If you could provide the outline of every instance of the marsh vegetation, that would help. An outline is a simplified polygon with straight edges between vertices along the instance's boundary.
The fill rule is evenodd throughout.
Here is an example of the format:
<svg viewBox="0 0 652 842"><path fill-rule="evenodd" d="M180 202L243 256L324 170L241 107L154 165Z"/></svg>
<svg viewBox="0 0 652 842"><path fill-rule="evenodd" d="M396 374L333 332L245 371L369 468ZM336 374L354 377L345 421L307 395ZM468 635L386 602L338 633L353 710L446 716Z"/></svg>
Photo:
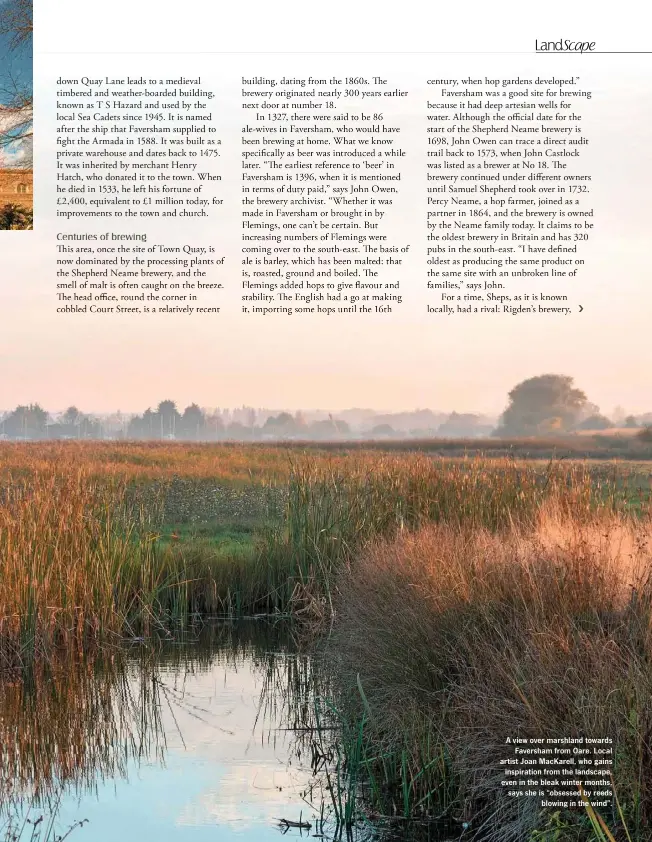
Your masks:
<svg viewBox="0 0 652 842"><path fill-rule="evenodd" d="M364 827L436 839L537 840L648 840L652 805L652 733L650 475L644 464L443 457L422 452L218 445L2 444L0 475L0 669L6 705L14 698L14 718L27 715L29 691L41 698L40 736L19 745L3 740L4 801L29 785L40 794L39 763L62 785L69 769L76 781L114 774L102 766L110 746L137 747L156 736L157 699L148 715L147 739L136 730L127 739L114 722L99 730L101 747L65 718L77 699L88 698L98 724L117 696L127 699L115 667L127 646L171 646L208 628L249 616L291 623L292 635L310 655L299 682L268 681L263 698L284 701L288 722L328 802L338 833L361 833ZM614 741L614 781L618 798L595 819L589 809L543 810L534 799L507 799L501 785L500 758L507 737L611 737ZM137 670L146 685L130 696L146 707L153 685L142 659ZM81 677L71 664L99 664Z"/></svg>

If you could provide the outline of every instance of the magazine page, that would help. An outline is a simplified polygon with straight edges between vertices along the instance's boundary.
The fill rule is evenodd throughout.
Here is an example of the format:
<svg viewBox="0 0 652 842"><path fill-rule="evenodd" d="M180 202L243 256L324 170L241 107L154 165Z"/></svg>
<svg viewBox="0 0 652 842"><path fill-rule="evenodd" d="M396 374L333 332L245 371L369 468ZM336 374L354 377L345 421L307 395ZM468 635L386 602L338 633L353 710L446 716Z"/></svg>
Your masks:
<svg viewBox="0 0 652 842"><path fill-rule="evenodd" d="M641 4L453 5L334 3L173 4L0 1L0 641L0 842L274 840L278 837L393 842L650 842L652 838L651 495L652 425L649 258L652 54Z"/></svg>

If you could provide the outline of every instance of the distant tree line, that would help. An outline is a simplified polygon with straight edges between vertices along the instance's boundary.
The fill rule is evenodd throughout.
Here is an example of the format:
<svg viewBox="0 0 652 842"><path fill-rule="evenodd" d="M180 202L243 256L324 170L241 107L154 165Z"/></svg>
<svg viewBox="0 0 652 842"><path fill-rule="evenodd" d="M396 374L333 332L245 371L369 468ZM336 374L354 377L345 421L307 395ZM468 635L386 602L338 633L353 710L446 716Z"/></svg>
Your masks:
<svg viewBox="0 0 652 842"><path fill-rule="evenodd" d="M120 413L102 417L83 413L74 405L53 418L39 403L20 405L0 418L0 438L20 440L47 439L109 439L197 441L295 439L310 440L420 438L441 438L458 439L481 438L491 435L502 438L545 437L574 433L607 431L615 427L637 429L642 440L652 439L652 414L635 417L616 409L617 419L608 419L574 383L572 376L545 374L522 381L509 392L508 404L495 428L486 417L470 413L452 413L441 416L435 427L413 429L406 426L408 418L436 419L430 411L376 415L371 412L366 425L357 418L354 430L347 421L324 413L310 421L303 412L281 412L276 414L248 407L231 410L206 410L194 402L180 412L174 400L167 399L138 415L124 416ZM397 428L389 423L396 419ZM358 412L351 410L349 417Z"/></svg>
<svg viewBox="0 0 652 842"><path fill-rule="evenodd" d="M346 422L332 418L308 423L301 412L293 414L286 412L268 416L262 424L258 425L256 411L252 408L243 408L237 418L227 422L220 412L207 412L194 403L185 408L183 412L179 411L174 400L161 401L155 410L148 409L141 415L134 416L129 422L125 436L131 439L169 439L188 440L253 439L278 438L331 438L349 434L351 429Z"/></svg>
<svg viewBox="0 0 652 842"><path fill-rule="evenodd" d="M102 424L96 419L82 413L74 406L69 407L56 421L52 421L50 414L37 403L26 405L20 405L0 419L0 435L6 438L17 439L76 438L85 438L89 439L102 437Z"/></svg>
<svg viewBox="0 0 652 842"><path fill-rule="evenodd" d="M0 418L0 438L17 440L114 438L144 440L214 441L227 439L238 440L264 440L270 438L310 438L331 439L350 434L350 427L346 422L330 416L328 420L318 420L308 423L301 412L269 414L258 425L256 409L246 407L233 412L207 411L194 402L180 412L174 400L162 400L155 409L149 408L142 413L126 419L119 415L107 420L83 413L75 406L71 406L54 419L39 403L20 405Z"/></svg>

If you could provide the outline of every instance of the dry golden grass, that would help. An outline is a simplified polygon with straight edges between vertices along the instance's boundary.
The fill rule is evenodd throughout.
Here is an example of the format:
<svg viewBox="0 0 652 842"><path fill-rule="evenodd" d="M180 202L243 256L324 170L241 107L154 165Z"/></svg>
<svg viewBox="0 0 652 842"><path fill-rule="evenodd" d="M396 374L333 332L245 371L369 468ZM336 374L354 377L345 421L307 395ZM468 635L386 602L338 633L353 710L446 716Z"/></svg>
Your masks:
<svg viewBox="0 0 652 842"><path fill-rule="evenodd" d="M282 448L234 444L192 444L163 442L125 443L96 441L90 442L67 441L23 443L1 442L0 447L0 478L32 471L55 471L59 473L82 468L89 474L133 480L152 480L175 476L199 479L207 478L230 482L259 483L287 479L291 466L287 451Z"/></svg>
<svg viewBox="0 0 652 842"><path fill-rule="evenodd" d="M598 438L606 436L617 436L625 438L631 438L636 436L640 432L640 428L612 427L602 430L592 430L578 431L576 435L584 437L596 437Z"/></svg>
<svg viewBox="0 0 652 842"><path fill-rule="evenodd" d="M32 472L28 478L17 478L2 490L0 516L0 668L28 661L61 645L82 646L101 635L120 634L124 619L139 598L125 572L135 570L146 572L150 558L148 542L140 542L136 534L137 514L124 508L124 485L100 482L72 465L61 471Z"/></svg>
<svg viewBox="0 0 652 842"><path fill-rule="evenodd" d="M208 617L284 611L295 587L292 557L265 558L258 541L222 550L219 545L205 539L165 543L153 523L157 500L148 500L148 509L144 511L126 480L119 477L93 475L71 461L45 470L31 470L0 490L0 681L20 668L51 659L59 650L87 650L114 645L124 638L178 629Z"/></svg>
<svg viewBox="0 0 652 842"><path fill-rule="evenodd" d="M386 454L377 452L289 454L282 449L250 446L88 443L3 444L0 455L0 668L34 659L61 645L89 646L92 641L141 632L195 615L276 612L316 607L320 616L327 616L331 576L369 540L436 521L502 530L512 523L531 523L541 503L553 495L577 519L585 519L596 505L613 505L608 492L581 466L541 467L509 460L439 460L420 453ZM233 482L244 492L245 475L249 486L267 499L270 484L284 492L270 502L287 510L272 539L224 553L208 540L162 544L150 522L161 506L174 518L191 520L198 507L209 509L229 495L223 490ZM261 517L267 501L239 498L226 507L237 518Z"/></svg>
<svg viewBox="0 0 652 842"><path fill-rule="evenodd" d="M441 524L373 546L338 576L335 601L336 617L330 651L350 705L362 686L368 710L367 756L383 757L385 777L394 757L394 789L408 794L410 804L422 803L434 813L441 791L455 785L455 808L496 840L526 840L542 819L535 799L507 799L501 784L506 737L612 737L615 742L615 781L634 839L647 839L652 809L652 591L651 583L652 531L650 524L604 514L580 523L561 513L552 501L542 507L534 529L514 528L499 536L482 529ZM445 773L435 760L440 752L450 758ZM617 814L610 819L620 827Z"/></svg>
<svg viewBox="0 0 652 842"><path fill-rule="evenodd" d="M565 450L565 445L584 438L576 435L573 440L467 441L424 440L420 441L340 443L293 442L269 444L214 443L78 441L50 442L0 442L0 485L12 476L35 471L62 471L80 468L93 475L118 477L128 480L151 480L175 477L218 480L224 483L265 484L287 482L296 464L309 456L312 462L330 470L346 470L351 461L367 465L371 471L377 463L393 462L407 465L429 459L446 463L482 460L485 464L504 465L507 461L524 466L539 460L544 463ZM595 464L600 467L609 464L609 450L604 448ZM581 449L574 453L571 448L564 458L582 460ZM644 471L646 463L629 462ZM632 453L623 457L636 460L638 454Z"/></svg>

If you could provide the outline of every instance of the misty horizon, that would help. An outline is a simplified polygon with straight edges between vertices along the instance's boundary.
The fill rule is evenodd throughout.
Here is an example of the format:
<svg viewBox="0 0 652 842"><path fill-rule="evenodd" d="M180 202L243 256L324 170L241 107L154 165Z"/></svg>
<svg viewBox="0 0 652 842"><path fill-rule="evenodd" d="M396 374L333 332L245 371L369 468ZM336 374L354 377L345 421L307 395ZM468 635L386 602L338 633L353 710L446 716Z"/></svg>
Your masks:
<svg viewBox="0 0 652 842"><path fill-rule="evenodd" d="M84 415L99 418L121 416L128 419L156 409L162 402L170 400L180 412L186 407L197 406L205 413L231 416L245 412L255 412L257 417L267 417L284 413L304 416L309 419L321 419L356 416L362 418L392 417L430 415L439 420L454 415L469 417L474 416L486 423L498 423L509 403L509 389L504 394L501 409L490 409L475 407L433 408L427 405L383 407L350 404L336 408L325 406L310 406L284 403L273 404L238 402L218 404L200 401L196 398L179 400L172 397L158 398L147 402L143 401L139 408L124 409L120 407L84 409L81 402L73 400L59 405L56 409L47 409L44 401L36 399L22 400L0 409L0 419L17 407L35 405L42 407L53 417L61 415L73 406ZM584 389L591 413L599 413L617 422L629 416L642 417L652 416L652 406L631 408L617 401L608 409L591 400L591 391Z"/></svg>
<svg viewBox="0 0 652 842"><path fill-rule="evenodd" d="M163 400L139 413L116 411L109 413L86 412L74 405L58 411L49 410L37 403L19 405L15 409L0 411L0 440L63 440L67 439L160 441L167 440L204 442L285 440L310 441L382 439L406 440L429 439L473 439L535 437L543 438L563 434L596 433L624 428L630 433L652 426L652 412L635 415L618 406L608 417L578 389L574 388L572 379L556 375L547 375L525 381L512 391L508 409L499 415L435 410L428 408L390 412L368 408L351 407L343 410L289 410L250 406L209 408L192 403L184 407L170 399ZM566 384L567 394L541 410L541 383ZM541 416L533 427L532 409ZM513 397L518 391L521 395L520 404ZM547 394L557 394L554 389Z"/></svg>

